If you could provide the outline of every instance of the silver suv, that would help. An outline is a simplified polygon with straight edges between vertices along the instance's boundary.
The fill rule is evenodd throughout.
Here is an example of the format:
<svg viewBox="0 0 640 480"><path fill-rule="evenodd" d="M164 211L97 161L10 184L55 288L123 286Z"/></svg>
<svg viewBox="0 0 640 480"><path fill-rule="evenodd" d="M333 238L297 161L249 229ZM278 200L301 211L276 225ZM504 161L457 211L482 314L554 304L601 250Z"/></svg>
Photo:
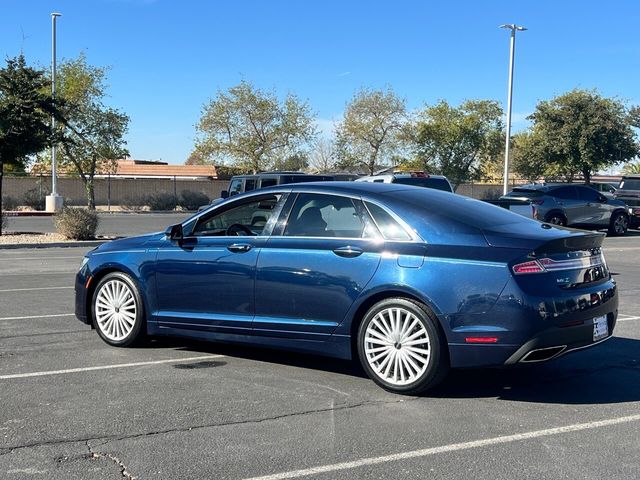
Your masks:
<svg viewBox="0 0 640 480"><path fill-rule="evenodd" d="M514 188L515 189L501 199L510 199L529 200L534 207L534 218L548 223L579 228L598 229L608 228L610 235L624 235L629 227L629 217L625 203L619 200L607 197L589 186L563 183L565 184L532 184Z"/></svg>

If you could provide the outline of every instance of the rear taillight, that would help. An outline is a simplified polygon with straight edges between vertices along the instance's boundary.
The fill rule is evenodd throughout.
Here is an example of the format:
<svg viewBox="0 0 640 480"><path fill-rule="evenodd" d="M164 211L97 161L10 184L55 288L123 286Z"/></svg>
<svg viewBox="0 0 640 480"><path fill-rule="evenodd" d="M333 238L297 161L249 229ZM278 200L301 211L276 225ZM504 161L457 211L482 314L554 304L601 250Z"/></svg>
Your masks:
<svg viewBox="0 0 640 480"><path fill-rule="evenodd" d="M526 274L541 273L545 271L543 267L535 260L518 264L513 267L513 272L518 275Z"/></svg>
<svg viewBox="0 0 640 480"><path fill-rule="evenodd" d="M601 251L588 256L560 260L556 260L549 258L543 258L529 261L512 266L514 274L521 275L526 274L561 271L598 267L602 266L606 268L606 262Z"/></svg>

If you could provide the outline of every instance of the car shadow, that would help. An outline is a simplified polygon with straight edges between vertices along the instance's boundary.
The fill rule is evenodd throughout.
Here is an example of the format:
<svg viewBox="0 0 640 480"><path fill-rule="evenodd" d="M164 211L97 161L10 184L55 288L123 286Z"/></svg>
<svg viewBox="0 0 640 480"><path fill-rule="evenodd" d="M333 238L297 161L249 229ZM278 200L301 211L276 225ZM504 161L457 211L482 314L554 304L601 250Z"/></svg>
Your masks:
<svg viewBox="0 0 640 480"><path fill-rule="evenodd" d="M493 397L503 400L539 403L570 404L578 405L619 403L640 401L640 340L614 337L598 347L568 354L546 363L525 365L512 368L467 370L453 371L446 381L430 395L443 398L464 398Z"/></svg>
<svg viewBox="0 0 640 480"><path fill-rule="evenodd" d="M511 401L578 405L635 402L640 401L640 340L614 337L601 345L570 354L548 362L504 368L453 370L441 386L421 396L439 398L494 398ZM268 349L259 347L207 342L196 340L158 337L147 346L157 348L171 348L184 351L218 355L321 371L362 378L368 377L358 362L342 360L295 352Z"/></svg>

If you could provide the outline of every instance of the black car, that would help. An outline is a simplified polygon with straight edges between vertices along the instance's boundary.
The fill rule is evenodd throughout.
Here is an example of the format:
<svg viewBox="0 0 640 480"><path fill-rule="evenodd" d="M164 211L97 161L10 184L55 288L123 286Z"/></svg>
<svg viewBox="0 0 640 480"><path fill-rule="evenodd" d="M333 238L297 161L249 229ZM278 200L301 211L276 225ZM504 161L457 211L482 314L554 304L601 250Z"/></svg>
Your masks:
<svg viewBox="0 0 640 480"><path fill-rule="evenodd" d="M615 198L627 204L631 228L636 228L640 227L640 175L624 175L622 178L618 188L615 193Z"/></svg>

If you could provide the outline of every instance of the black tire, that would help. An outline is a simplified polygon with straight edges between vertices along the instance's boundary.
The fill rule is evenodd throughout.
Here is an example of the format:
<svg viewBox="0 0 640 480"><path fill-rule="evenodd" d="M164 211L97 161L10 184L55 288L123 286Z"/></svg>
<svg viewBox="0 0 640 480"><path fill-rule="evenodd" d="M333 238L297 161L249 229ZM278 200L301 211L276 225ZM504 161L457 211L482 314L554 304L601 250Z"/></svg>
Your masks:
<svg viewBox="0 0 640 480"><path fill-rule="evenodd" d="M610 223L608 231L611 236L623 236L626 234L629 227L629 218L627 214L623 212L614 212L610 220Z"/></svg>
<svg viewBox="0 0 640 480"><path fill-rule="evenodd" d="M555 225L562 226L566 226L567 224L567 220L565 216L561 213L559 212L550 212L545 218L545 222L548 223Z"/></svg>
<svg viewBox="0 0 640 480"><path fill-rule="evenodd" d="M448 351L445 340L440 332L436 318L425 305L403 298L389 298L381 301L372 306L365 315L359 327L357 338L357 346L360 363L370 378L384 389L394 393L410 395L414 395L433 388L445 378L449 370L449 362ZM399 384L385 378L384 371L377 372L374 367L384 370L388 367L381 367L385 360L371 362L379 354L371 352L371 348L385 348L394 359L398 352L404 348L403 354L406 359L409 347L404 341L397 341L393 347L387 345L378 347L374 347L377 337L372 337L369 328L379 331L380 315L384 318L389 311L409 312L413 317L406 315L412 324L415 318L419 324L405 332L406 337L411 337L413 332L421 333L420 326L427 332L424 337L428 340L417 346L430 352L426 362L421 364L414 357L410 357L415 364L424 368L423 372L409 370L409 363L404 363L405 368L403 372L409 372L415 375L415 379L405 378L403 373L403 381L411 381L405 384ZM393 361L387 360L387 366ZM402 364L399 369L403 369Z"/></svg>
<svg viewBox="0 0 640 480"><path fill-rule="evenodd" d="M113 346L122 347L127 347L139 344L146 338L146 321L143 301L136 283L131 276L122 272L113 272L104 276L98 283L94 291L91 304L91 312L94 327L103 341ZM111 338L104 327L103 323L99 322L97 312L96 303L101 291L108 288L104 286L119 282L127 286L131 293L135 307L135 311L133 325L128 333L121 338Z"/></svg>

